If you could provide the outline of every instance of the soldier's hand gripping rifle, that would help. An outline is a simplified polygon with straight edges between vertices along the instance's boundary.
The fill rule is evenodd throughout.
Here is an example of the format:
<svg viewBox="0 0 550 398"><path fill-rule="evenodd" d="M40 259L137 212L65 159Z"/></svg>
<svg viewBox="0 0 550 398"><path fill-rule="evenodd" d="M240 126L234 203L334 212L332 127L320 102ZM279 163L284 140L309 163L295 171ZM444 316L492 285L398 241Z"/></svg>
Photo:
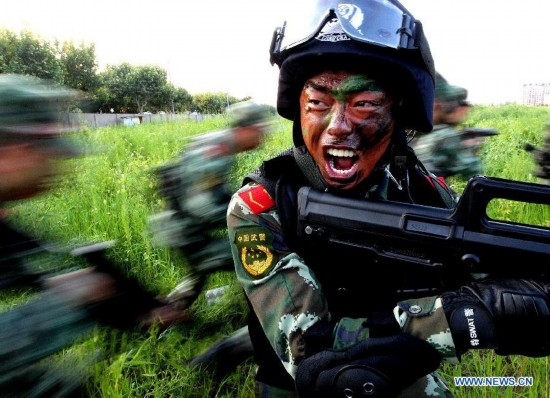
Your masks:
<svg viewBox="0 0 550 398"><path fill-rule="evenodd" d="M369 275L369 269L394 267L392 274L400 278L395 285L399 297L408 298L413 296L432 295L459 287L481 273L516 278L548 278L550 274L550 227L523 224L491 219L487 214L487 206L494 198L535 204L550 205L550 186L539 184L484 177L474 177L468 183L455 210L384 201L367 201L338 197L305 187L298 192L298 234L306 243L335 252L342 250L354 250L363 273Z"/></svg>

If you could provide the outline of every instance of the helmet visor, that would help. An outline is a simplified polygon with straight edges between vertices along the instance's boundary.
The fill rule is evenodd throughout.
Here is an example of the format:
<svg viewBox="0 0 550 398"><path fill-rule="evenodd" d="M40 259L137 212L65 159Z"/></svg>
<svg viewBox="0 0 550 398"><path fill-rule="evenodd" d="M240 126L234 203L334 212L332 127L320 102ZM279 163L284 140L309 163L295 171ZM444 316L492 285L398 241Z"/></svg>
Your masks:
<svg viewBox="0 0 550 398"><path fill-rule="evenodd" d="M351 38L359 41L390 48L412 48L413 40L414 18L402 7L388 0L348 0L344 1L330 0L312 0L294 10L291 20L285 22L282 28L278 29L272 48L272 56L280 53L306 42L319 33L329 19L337 18L344 32Z"/></svg>

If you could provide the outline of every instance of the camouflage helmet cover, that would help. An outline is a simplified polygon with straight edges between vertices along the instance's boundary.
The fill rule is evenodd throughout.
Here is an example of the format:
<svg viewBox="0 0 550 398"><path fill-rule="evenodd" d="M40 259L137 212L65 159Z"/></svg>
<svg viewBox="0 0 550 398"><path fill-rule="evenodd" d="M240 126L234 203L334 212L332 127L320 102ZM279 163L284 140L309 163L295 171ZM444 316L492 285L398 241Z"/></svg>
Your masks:
<svg viewBox="0 0 550 398"><path fill-rule="evenodd" d="M435 99L442 101L454 102L456 101L460 103L466 101L468 95L468 91L465 88L449 84L449 82L440 74L436 72L435 87Z"/></svg>
<svg viewBox="0 0 550 398"><path fill-rule="evenodd" d="M72 100L76 99L76 92L55 85L45 80L29 76L8 74L4 74L0 76L0 132L21 133L27 132L29 126L37 123L52 122L59 121L59 114L68 104Z"/></svg>
<svg viewBox="0 0 550 398"><path fill-rule="evenodd" d="M266 108L251 101L246 101L242 102L236 103L228 107L227 112L230 118L230 125L232 128L249 126L251 125L265 123L268 117L268 112Z"/></svg>
<svg viewBox="0 0 550 398"><path fill-rule="evenodd" d="M49 81L31 76L8 74L0 74L0 141L14 139L28 141L40 140L41 145L54 147L72 156L81 153L58 136L63 130L60 124L61 112L65 110L71 102L79 98L76 91L61 87Z"/></svg>

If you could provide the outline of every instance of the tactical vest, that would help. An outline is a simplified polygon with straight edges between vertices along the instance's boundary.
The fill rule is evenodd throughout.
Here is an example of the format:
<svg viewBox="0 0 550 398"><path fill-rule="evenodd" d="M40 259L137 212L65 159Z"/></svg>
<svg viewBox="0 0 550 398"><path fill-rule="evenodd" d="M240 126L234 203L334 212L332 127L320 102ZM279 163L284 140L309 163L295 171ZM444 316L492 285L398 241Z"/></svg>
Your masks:
<svg viewBox="0 0 550 398"><path fill-rule="evenodd" d="M388 264L380 265L366 259L361 249L351 249L345 252L335 250L327 245L308 245L298 241L296 230L297 209L296 196L299 188L308 184L305 174L310 170L303 170L296 159L296 148L288 150L265 162L245 179L244 183L252 181L263 185L275 200L285 239L291 250L299 254L314 273L321 284L323 293L327 300L332 319L336 321L342 317L361 318L383 313L390 314L400 297L397 293L400 283L405 279L426 277L420 273L408 273L403 270L398 270ZM409 201L419 204L440 207L451 207L455 204L454 193L424 169L412 152L406 165L410 183L408 197ZM293 389L293 382L282 366L269 344L252 309L249 327L256 352L259 369L257 377L262 382L282 388ZM402 201L402 190L388 188L387 199Z"/></svg>

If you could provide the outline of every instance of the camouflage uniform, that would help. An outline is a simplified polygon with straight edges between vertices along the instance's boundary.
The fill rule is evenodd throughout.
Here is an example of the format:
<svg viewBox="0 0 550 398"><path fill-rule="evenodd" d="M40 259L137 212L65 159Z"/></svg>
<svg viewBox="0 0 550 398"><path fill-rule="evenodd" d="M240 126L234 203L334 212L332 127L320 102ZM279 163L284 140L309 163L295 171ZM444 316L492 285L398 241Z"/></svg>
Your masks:
<svg viewBox="0 0 550 398"><path fill-rule="evenodd" d="M416 136L413 140L411 144L418 158L421 160L425 167L437 176L445 178L450 176L459 175L466 179L482 172L482 164L479 157L462 148L460 133L455 127L447 124L435 125L431 133Z"/></svg>
<svg viewBox="0 0 550 398"><path fill-rule="evenodd" d="M441 296L415 298L402 288L405 282L422 281L430 276L419 268L401 267L383 254L379 256L364 253L378 248L332 243L347 238L336 231L323 242L323 232L311 228L303 233L320 234L320 239L300 239L297 217L303 209L298 190L305 187L372 203L384 200L445 208L456 207L456 197L441 181L426 169L406 144L405 130L432 131L435 70L427 41L420 24L397 0L354 2L350 4L328 1L314 2L312 9L292 10L296 27L290 17L274 31L270 48L270 62L279 66L277 112L292 122L294 149L266 162L244 181L243 187L233 195L228 211L229 236L237 275L250 304L249 330L258 366L258 395L269 396L328 396L327 392L348 396L375 396L400 390L402 396L429 397L449 395L448 388L432 373L443 360L456 362L460 354L471 348L500 348L498 326L482 347L465 320L467 316L477 317L479 330L488 331L502 318L508 326L516 319L529 319L528 310L505 308L500 295L513 286L511 294L529 302L532 291L540 295L541 308L548 315L548 286L527 281L473 282L455 292L441 292ZM500 333L504 352L530 352L507 343L515 334ZM548 348L548 316L544 318L540 341ZM448 116L458 120L463 113L455 112ZM378 344L381 350L368 352ZM413 349L419 343L424 349Z"/></svg>
<svg viewBox="0 0 550 398"><path fill-rule="evenodd" d="M537 150L534 150L534 157L537 164L537 168L534 174L541 179L550 180L550 123L547 125L545 139L541 148Z"/></svg>
<svg viewBox="0 0 550 398"><path fill-rule="evenodd" d="M167 210L150 218L150 227L154 242L158 246L164 246L178 249L185 257L191 270L190 275L170 294L169 299L187 308L196 297L202 288L205 276L212 271L232 269L232 260L228 240L224 237L216 237L215 233L226 226L225 217L230 196L226 186L227 171L232 168L235 157L232 147L233 130L229 129L198 138L178 160L162 168L160 173L167 184L174 188L174 192L165 196L171 197ZM192 292L189 300L187 294L191 288Z"/></svg>
<svg viewBox="0 0 550 398"><path fill-rule="evenodd" d="M137 319L158 304L157 300L140 288L137 282L124 277L115 269L109 269L110 265L97 251L81 248L77 255L95 256L95 267L62 274L58 267L62 264L72 264L72 257L48 250L43 243L11 226L0 215L0 291L10 293L15 289L23 289L33 295L29 301L0 313L0 390L3 397L72 397L81 396L96 356L78 361L77 365L64 366L49 360L51 355L70 346L97 325L106 324L118 327L129 327L137 323ZM62 106L77 99L75 94L43 80L26 76L0 75L0 149L5 162L2 167L8 177L0 176L0 210L4 202L33 197L40 192L45 182L50 180L58 173L48 169L43 173L46 162L83 153L62 137L59 117ZM23 162L19 163L19 156L30 156L30 165ZM22 147L29 150L22 155L17 149ZM38 160L34 156L34 151L41 151ZM60 274L57 279L50 278L55 272ZM109 274L109 282L103 277L99 274Z"/></svg>
<svg viewBox="0 0 550 398"><path fill-rule="evenodd" d="M286 234L281 223L281 212L284 206L273 199L274 195L264 186L252 181L245 185L232 196L228 211L228 228L238 280L242 284L253 311L249 327L260 365L258 372L259 392L269 396L293 396L293 380L298 365L309 350L303 335L314 326L324 324L330 325L328 348L345 348L367 339L372 333L369 323L370 312L360 308L369 308L369 302L353 304L354 309L335 309L334 303L327 299L327 285L331 285L330 278L342 274L348 279L361 278L365 275L350 275L345 259L334 269L335 264L309 264L297 253L290 248L289 241L293 238ZM448 325L437 297L418 300L410 300L399 303L395 308L395 316L403 330L429 342L442 353L446 361L456 362L457 358ZM448 390L437 375L433 374L419 380L403 392L403 396L420 397L448 396ZM422 186L417 186L418 192L427 188L435 196L444 198L440 206L453 206L453 194L443 186L435 177L415 169L420 181L426 181ZM366 194L365 198L391 198L388 175L380 172L379 178ZM385 308L389 314L394 303ZM300 174L295 169L291 174ZM283 366L274 365L275 361ZM285 169L277 165L276 169ZM364 297L370 297L367 291Z"/></svg>
<svg viewBox="0 0 550 398"><path fill-rule="evenodd" d="M174 303L183 309L187 309L194 301L202 289L207 275L216 271L233 269L231 251L226 236L219 235L226 226L226 215L230 194L228 187L227 177L234 164L236 153L248 149L238 148L235 139L236 129L251 126L263 132L268 115L262 107L251 102L248 101L232 105L229 111L231 119L229 129L198 136L178 159L160 168L158 174L161 181L161 194L168 199L167 210L151 217L149 223L153 241L156 245L178 249L185 258L190 268L190 274L167 296L167 300Z"/></svg>
<svg viewBox="0 0 550 398"><path fill-rule="evenodd" d="M192 268L197 271L208 271L231 262L229 255L216 258L220 251L218 248L225 247L224 253L228 251L228 247L224 239L216 239L210 234L225 226L225 217L229 195L226 185L226 177L234 162L234 154L232 148L232 130L226 130L205 137L201 137L175 162L171 165L163 167L168 177L162 177L178 181L170 183L178 189L171 198L175 203L169 205L171 214L168 220L172 225L157 225L153 235L157 243L171 247L176 247L181 250L189 261Z"/></svg>
<svg viewBox="0 0 550 398"><path fill-rule="evenodd" d="M74 377L77 372L68 374L62 371L58 371L49 364L42 366L41 360L71 345L79 338L98 324L84 306L76 306L62 293L45 291L27 303L0 314L0 356L0 388L4 397L28 397L71 396L78 393L84 380L81 376L86 376L82 369L80 376ZM3 292L15 288L40 288L38 277L26 264L36 258L42 258L46 255L52 260L54 256L46 250L35 240L15 230L0 219L0 268L3 272L0 276L0 286Z"/></svg>
<svg viewBox="0 0 550 398"><path fill-rule="evenodd" d="M34 296L26 303L3 311L0 315L0 389L3 397L63 397L78 394L83 380L74 373L66 373L48 364L40 363L47 357L70 345L96 324L84 306L72 304L73 299L62 292L43 289L41 277L30 264L44 266L41 261L47 260L46 265L59 264L60 259L47 250L35 239L12 228L0 213L0 293L5 294L12 293L14 289L27 289ZM3 74L0 78L0 148L11 146L13 142L39 142L42 149L50 148L60 157L70 157L78 152L59 136L60 127L57 123L61 107L69 101L76 99L75 93L60 87L53 86L46 81L26 76ZM2 200L9 200L12 189L28 188L21 183L16 186L8 184L0 200L0 210L3 204Z"/></svg>
<svg viewBox="0 0 550 398"><path fill-rule="evenodd" d="M440 106L437 112L442 121L437 121L436 110L434 114L434 123L440 123L435 125L432 131L428 133L418 133L410 143L418 158L427 169L439 177L445 178L455 175L459 175L467 179L482 172L482 165L481 161L470 148L463 145L460 132L452 125L447 123L446 114L454 111L461 106L470 106L466 101L468 91L463 88L449 84L440 74L436 74L435 85L435 100Z"/></svg>
<svg viewBox="0 0 550 398"><path fill-rule="evenodd" d="M92 329L100 325L107 325L124 329L137 325L137 318L155 305L155 299L129 279L117 278L119 271L113 270L112 275L116 278L117 294L103 300L80 302L71 291L48 286L48 276L43 269L52 269L52 274L56 271L55 266L73 260L70 255L50 251L39 241L15 229L0 219L0 289L2 293L25 288L33 295L30 300L0 314L0 389L3 397L80 397L85 391L85 384L94 367L94 362L98 360L98 354L75 360L65 356L58 361L52 361L50 356L73 345L78 341L89 336ZM60 277L72 274L59 272Z"/></svg>

